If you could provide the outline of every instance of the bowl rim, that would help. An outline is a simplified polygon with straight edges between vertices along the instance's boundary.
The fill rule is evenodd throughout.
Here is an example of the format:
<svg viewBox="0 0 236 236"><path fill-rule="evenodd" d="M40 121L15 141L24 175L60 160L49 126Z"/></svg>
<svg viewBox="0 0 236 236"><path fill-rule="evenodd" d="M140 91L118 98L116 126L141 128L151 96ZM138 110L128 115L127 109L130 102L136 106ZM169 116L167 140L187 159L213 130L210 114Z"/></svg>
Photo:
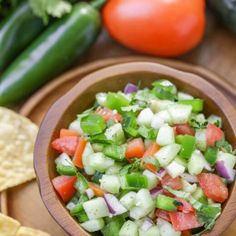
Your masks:
<svg viewBox="0 0 236 236"><path fill-rule="evenodd" d="M74 87L52 105L45 116L40 126L39 132L36 140L34 154L34 166L41 197L46 207L51 215L64 230L71 235L83 235L90 236L69 214L65 207L62 204L55 192L51 183L47 163L47 152L52 135L61 117L66 111L69 106L79 95L83 93L96 82L104 81L113 76L120 76L131 73L151 72L152 73L161 74L172 77L179 81L194 87L208 96L212 96L211 100L215 102L224 114L230 114L230 119L228 115L226 118L230 126L233 131L233 135L236 136L236 129L234 125L236 122L236 112L233 106L221 92L211 84L202 78L202 77L195 74L178 70L158 63L141 61L135 62L122 63L104 68L91 73L82 78ZM235 181L234 181L231 194L225 207L217 222L220 221L224 224L216 224L212 231L204 235L218 235L226 229L236 215L236 209L233 204L236 200L236 190ZM52 117L54 121L54 125L51 124ZM224 217L224 222L221 221Z"/></svg>

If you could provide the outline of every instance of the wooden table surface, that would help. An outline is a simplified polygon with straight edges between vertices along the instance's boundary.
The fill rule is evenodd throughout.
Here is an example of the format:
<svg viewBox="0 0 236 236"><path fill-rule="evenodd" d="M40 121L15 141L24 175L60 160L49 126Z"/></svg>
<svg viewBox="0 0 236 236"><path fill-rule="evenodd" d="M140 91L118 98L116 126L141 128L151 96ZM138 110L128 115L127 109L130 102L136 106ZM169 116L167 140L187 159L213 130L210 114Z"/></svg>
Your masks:
<svg viewBox="0 0 236 236"><path fill-rule="evenodd" d="M207 23L206 32L204 37L202 43L190 52L176 59L194 64L200 65L218 74L225 80L236 88L236 34L232 33L221 25L215 17L209 12L207 12ZM76 63L76 65L94 61L94 60L106 58L125 56L136 55L142 55L126 48L120 45L110 38L110 37L104 29L97 42L91 49L87 55L82 59ZM231 226L222 236L232 236L236 235L236 219Z"/></svg>

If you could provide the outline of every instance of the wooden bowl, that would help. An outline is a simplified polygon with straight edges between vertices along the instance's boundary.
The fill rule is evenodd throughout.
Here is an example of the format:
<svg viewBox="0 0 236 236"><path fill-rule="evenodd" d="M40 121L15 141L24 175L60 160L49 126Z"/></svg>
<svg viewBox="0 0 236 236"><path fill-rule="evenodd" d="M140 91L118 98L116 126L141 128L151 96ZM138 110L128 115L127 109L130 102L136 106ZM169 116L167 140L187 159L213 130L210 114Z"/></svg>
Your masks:
<svg viewBox="0 0 236 236"><path fill-rule="evenodd" d="M223 118L223 128L230 143L235 147L236 145L236 130L235 126L236 122L236 113L234 108L221 92L202 78L196 75L176 70L169 67L154 63L142 62L133 62L113 66L102 69L85 77L72 89L57 101L50 109L46 115L41 125L35 146L34 163L41 195L44 203L52 216L65 231L71 235L75 236L88 235L72 217L70 216L63 203L57 195L50 180L57 175L55 169L54 161L57 155L50 146L51 141L59 136L59 130L63 127L67 127L71 121L75 119L77 114L83 111L94 103L96 92L118 91L122 90L128 82L137 83L141 80L141 87L150 86L154 80L161 78L167 78L175 84L180 89L205 100L205 107L204 111L207 115L213 113L219 115ZM220 235L234 219L236 215L236 188L234 182L230 187L230 197L223 206L223 211L213 230L206 234L212 236Z"/></svg>

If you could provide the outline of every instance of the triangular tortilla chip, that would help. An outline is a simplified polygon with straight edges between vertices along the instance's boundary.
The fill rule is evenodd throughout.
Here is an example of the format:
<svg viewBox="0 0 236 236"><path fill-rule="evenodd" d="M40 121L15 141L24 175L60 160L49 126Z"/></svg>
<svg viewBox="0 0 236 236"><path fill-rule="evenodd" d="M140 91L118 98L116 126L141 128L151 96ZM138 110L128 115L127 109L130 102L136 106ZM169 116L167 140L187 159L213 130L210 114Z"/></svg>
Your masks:
<svg viewBox="0 0 236 236"><path fill-rule="evenodd" d="M41 231L26 227L20 227L16 234L16 236L50 236L49 234Z"/></svg>
<svg viewBox="0 0 236 236"><path fill-rule="evenodd" d="M17 221L11 218L0 213L0 236L15 236L20 226L20 223Z"/></svg>
<svg viewBox="0 0 236 236"><path fill-rule="evenodd" d="M34 145L36 137L38 131L38 127L29 120L8 109L0 107L0 191L10 188L35 178L35 173L33 167L33 153Z"/></svg>

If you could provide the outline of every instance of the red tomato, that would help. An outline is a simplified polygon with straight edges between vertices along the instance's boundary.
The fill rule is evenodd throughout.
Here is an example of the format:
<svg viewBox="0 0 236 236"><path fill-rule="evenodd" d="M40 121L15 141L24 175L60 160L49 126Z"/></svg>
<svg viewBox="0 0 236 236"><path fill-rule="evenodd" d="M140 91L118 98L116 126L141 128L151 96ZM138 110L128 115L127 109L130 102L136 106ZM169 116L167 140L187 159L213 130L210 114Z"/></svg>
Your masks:
<svg viewBox="0 0 236 236"><path fill-rule="evenodd" d="M160 148L160 147L157 143L153 143L149 145L149 146L146 150L143 156L144 157L149 157L154 155Z"/></svg>
<svg viewBox="0 0 236 236"><path fill-rule="evenodd" d="M75 194L76 190L74 187L74 185L76 181L77 178L74 176L56 176L52 181L54 187L57 192L60 196L64 202L68 202L73 196Z"/></svg>
<svg viewBox="0 0 236 236"><path fill-rule="evenodd" d="M75 154L73 160L74 165L82 169L84 167L83 164L82 157L87 141L82 137L80 137L79 140L78 144L76 148Z"/></svg>
<svg viewBox="0 0 236 236"><path fill-rule="evenodd" d="M105 121L112 120L117 121L115 122L120 122L122 120L122 116L118 113L116 113L111 110L107 108L104 108L98 107L96 111L96 115L97 114L101 115L104 119Z"/></svg>
<svg viewBox="0 0 236 236"><path fill-rule="evenodd" d="M214 201L222 203L223 202L228 198L228 190L227 188L220 177L218 175L209 173L202 173L197 176L199 183L199 184L206 196Z"/></svg>
<svg viewBox="0 0 236 236"><path fill-rule="evenodd" d="M169 175L168 174L164 176L161 180L162 187L163 186L168 186L174 189L178 190L182 189L182 185L181 178L179 177L173 178Z"/></svg>
<svg viewBox="0 0 236 236"><path fill-rule="evenodd" d="M163 0L109 0L103 9L103 21L110 34L118 41L129 48L142 52L154 55L163 56L176 56L185 53L197 45L203 37L205 26L205 0L173 0L169 1Z"/></svg>
<svg viewBox="0 0 236 236"><path fill-rule="evenodd" d="M181 232L181 236L191 236L192 234L190 230L185 230Z"/></svg>
<svg viewBox="0 0 236 236"><path fill-rule="evenodd" d="M78 132L66 129L61 129L60 132L60 138L62 138L68 136L79 136L79 133Z"/></svg>
<svg viewBox="0 0 236 236"><path fill-rule="evenodd" d="M52 145L52 148L61 153L65 152L67 154L71 156L73 156L75 152L78 142L78 137L74 136L64 136L66 137L59 138L54 140L51 145Z"/></svg>
<svg viewBox="0 0 236 236"><path fill-rule="evenodd" d="M195 210L190 203L189 203L185 200L181 198L176 197L175 199L183 204L181 205L183 206L178 206L177 209L178 211L182 211L184 213L195 212Z"/></svg>
<svg viewBox="0 0 236 236"><path fill-rule="evenodd" d="M158 209L157 209L155 213L156 217L159 218L160 218L166 221L170 222L170 218L168 212L164 210Z"/></svg>
<svg viewBox="0 0 236 236"><path fill-rule="evenodd" d="M196 214L192 212L188 213L178 212L169 212L169 217L170 215L171 222L173 226L176 231L182 231L194 228L198 228L199 227L203 225L198 222Z"/></svg>
<svg viewBox="0 0 236 236"><path fill-rule="evenodd" d="M145 150L144 144L142 139L141 138L137 138L132 140L128 143L128 145L127 146L125 155L128 160L132 158L142 158L144 154Z"/></svg>
<svg viewBox="0 0 236 236"><path fill-rule="evenodd" d="M176 134L179 135L183 135L187 134L185 135L190 135L194 136L195 134L194 128L193 130L188 124L178 124L174 126L176 131Z"/></svg>
<svg viewBox="0 0 236 236"><path fill-rule="evenodd" d="M224 133L221 129L214 125L210 123L207 125L206 134L207 143L209 146L213 146L215 143L215 142L220 140L223 139L224 135Z"/></svg>

